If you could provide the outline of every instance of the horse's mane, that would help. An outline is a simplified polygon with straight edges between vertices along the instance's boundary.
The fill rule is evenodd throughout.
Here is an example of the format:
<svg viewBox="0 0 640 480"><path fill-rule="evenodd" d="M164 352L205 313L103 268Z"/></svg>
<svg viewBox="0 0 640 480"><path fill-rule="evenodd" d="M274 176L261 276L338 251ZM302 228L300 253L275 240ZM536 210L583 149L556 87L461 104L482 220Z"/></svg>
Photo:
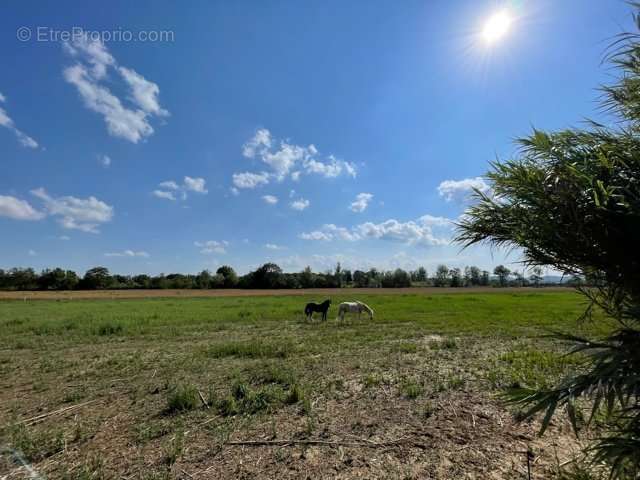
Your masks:
<svg viewBox="0 0 640 480"><path fill-rule="evenodd" d="M357 301L356 299L356 303L360 305L370 313L372 314L374 313L373 309L366 304L360 301Z"/></svg>

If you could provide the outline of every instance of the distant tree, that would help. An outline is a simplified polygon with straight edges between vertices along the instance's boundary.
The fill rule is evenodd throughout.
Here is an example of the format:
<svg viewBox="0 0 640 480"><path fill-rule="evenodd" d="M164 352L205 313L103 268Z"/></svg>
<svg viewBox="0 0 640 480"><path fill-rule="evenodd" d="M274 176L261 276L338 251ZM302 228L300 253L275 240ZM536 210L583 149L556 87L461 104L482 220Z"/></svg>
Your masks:
<svg viewBox="0 0 640 480"><path fill-rule="evenodd" d="M464 286L470 286L472 285L471 278L471 271L469 266L464 267L464 272L462 276L462 281Z"/></svg>
<svg viewBox="0 0 640 480"><path fill-rule="evenodd" d="M216 274L221 275L224 279L223 284L224 288L233 288L237 286L238 282L238 277L236 273L232 267L227 265L223 265L217 269Z"/></svg>
<svg viewBox="0 0 640 480"><path fill-rule="evenodd" d="M193 277L186 275L177 273L173 273L166 276L167 287L171 289L189 289L195 287L195 282Z"/></svg>
<svg viewBox="0 0 640 480"><path fill-rule="evenodd" d="M112 283L112 278L108 269L100 266L89 269L85 274L82 280L81 284L82 288L91 290L96 289L107 289L111 287Z"/></svg>
<svg viewBox="0 0 640 480"><path fill-rule="evenodd" d="M165 275L161 273L160 275L152 277L151 280L151 288L154 289L164 289L169 288L168 286L168 282Z"/></svg>
<svg viewBox="0 0 640 480"><path fill-rule="evenodd" d="M284 286L282 269L276 263L266 263L253 272L253 277L252 288L261 288L265 289L280 288Z"/></svg>
<svg viewBox="0 0 640 480"><path fill-rule="evenodd" d="M364 272L359 270L355 270L353 273L353 281L354 287L356 287L360 288L368 286L368 281L367 274Z"/></svg>
<svg viewBox="0 0 640 480"><path fill-rule="evenodd" d="M516 270L512 272L513 280L512 285L513 283L513 286L521 287L525 286L526 279L524 277L523 273L520 272Z"/></svg>
<svg viewBox="0 0 640 480"><path fill-rule="evenodd" d="M449 271L450 286L453 287L462 287L463 285L463 281L461 272L460 268L454 268Z"/></svg>
<svg viewBox="0 0 640 480"><path fill-rule="evenodd" d="M535 285L533 286L539 287L543 279L542 275L543 273L543 269L539 266L535 266L532 270L532 275L530 275L529 280Z"/></svg>
<svg viewBox="0 0 640 480"><path fill-rule="evenodd" d="M16 290L34 290L38 288L38 276L32 268L13 268L5 273L8 276L7 281L11 289Z"/></svg>
<svg viewBox="0 0 640 480"><path fill-rule="evenodd" d="M343 271L343 280L345 284L350 285L353 281L353 276L351 270L347 269Z"/></svg>
<svg viewBox="0 0 640 480"><path fill-rule="evenodd" d="M449 285L449 268L445 265L439 265L436 270L434 281L434 285L437 287L443 287Z"/></svg>
<svg viewBox="0 0 640 480"><path fill-rule="evenodd" d="M421 266L414 273L413 277L414 281L419 282L426 282L427 280L427 272L425 268Z"/></svg>
<svg viewBox="0 0 640 480"><path fill-rule="evenodd" d="M302 288L314 288L314 275L309 265L300 273L299 281Z"/></svg>
<svg viewBox="0 0 640 480"><path fill-rule="evenodd" d="M42 290L60 290L66 276L65 271L60 268L56 268L52 270L47 269L42 271L37 281L38 283L38 288Z"/></svg>
<svg viewBox="0 0 640 480"><path fill-rule="evenodd" d="M143 274L139 274L141 275L136 275L132 278L133 282L134 288L144 289L148 289L151 288L151 279L149 275Z"/></svg>
<svg viewBox="0 0 640 480"><path fill-rule="evenodd" d="M468 266L469 272L470 285L477 286L481 284L481 273L480 269L476 266L470 266L469 268Z"/></svg>
<svg viewBox="0 0 640 480"><path fill-rule="evenodd" d="M226 280L225 276L220 273L216 273L216 274L211 276L209 280L210 289L211 288L216 289L220 289L225 288L225 280Z"/></svg>
<svg viewBox="0 0 640 480"><path fill-rule="evenodd" d="M375 268L371 268L367 273L367 286L376 288L381 286L381 275L377 269Z"/></svg>
<svg viewBox="0 0 640 480"><path fill-rule="evenodd" d="M483 270L481 274L480 281L480 285L483 286L489 286L490 284L490 275L488 271L484 270Z"/></svg>
<svg viewBox="0 0 640 480"><path fill-rule="evenodd" d="M396 288L402 288L411 286L411 279L409 274L403 269L398 268L393 272L394 286Z"/></svg>
<svg viewBox="0 0 640 480"><path fill-rule="evenodd" d="M498 277L498 281L501 288L507 286L508 280L508 278L511 273L511 271L503 265L499 265L494 268L494 272L493 273Z"/></svg>
<svg viewBox="0 0 640 480"><path fill-rule="evenodd" d="M132 284L131 278L129 276L118 274L114 274L112 277L112 282L109 288L118 289L123 289L130 288Z"/></svg>
<svg viewBox="0 0 640 480"><path fill-rule="evenodd" d="M203 289L207 289L212 288L212 276L209 271L205 269L196 276L195 283L196 288Z"/></svg>
<svg viewBox="0 0 640 480"><path fill-rule="evenodd" d="M338 288L342 287L343 278L342 277L342 268L340 262L337 262L334 273L334 281L336 284Z"/></svg>
<svg viewBox="0 0 640 480"><path fill-rule="evenodd" d="M392 272L390 271L381 275L380 282L382 287L389 288L400 288L407 287L411 286L411 279L409 274L405 271L399 268Z"/></svg>
<svg viewBox="0 0 640 480"><path fill-rule="evenodd" d="M47 269L42 271L39 277L37 278L38 288L44 290L73 290L78 284L78 278L74 271L68 270L64 270L60 268L56 268L52 270Z"/></svg>

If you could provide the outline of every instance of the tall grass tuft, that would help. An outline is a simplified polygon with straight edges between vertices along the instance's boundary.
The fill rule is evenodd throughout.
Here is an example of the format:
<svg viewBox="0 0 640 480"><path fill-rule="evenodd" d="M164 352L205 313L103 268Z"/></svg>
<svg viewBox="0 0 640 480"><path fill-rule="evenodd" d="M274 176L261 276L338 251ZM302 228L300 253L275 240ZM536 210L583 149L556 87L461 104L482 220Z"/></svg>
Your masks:
<svg viewBox="0 0 640 480"><path fill-rule="evenodd" d="M171 389L167 401L167 413L178 413L192 410L198 407L200 402L198 390L194 385L188 384L183 384Z"/></svg>

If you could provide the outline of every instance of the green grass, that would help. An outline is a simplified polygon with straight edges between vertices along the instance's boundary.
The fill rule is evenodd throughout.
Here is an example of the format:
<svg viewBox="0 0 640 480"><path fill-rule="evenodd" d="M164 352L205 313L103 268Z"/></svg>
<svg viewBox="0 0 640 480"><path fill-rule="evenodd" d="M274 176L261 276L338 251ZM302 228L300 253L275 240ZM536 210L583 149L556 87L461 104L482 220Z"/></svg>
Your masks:
<svg viewBox="0 0 640 480"><path fill-rule="evenodd" d="M156 299L122 300L30 301L2 301L0 312L0 325L6 338L16 341L21 339L29 341L35 336L57 337L68 342L89 341L98 342L119 340L117 338L188 337L202 331L253 330L267 325L282 338L282 334L304 323L302 310L306 302L314 299L296 296L272 297ZM571 290L566 292L516 293L481 293L429 295L359 295L360 299L376 309L376 318L372 321L360 321L384 329L378 336L372 331L366 332L365 340L375 340L393 332L396 338L403 339L397 330L425 330L443 334L516 335L539 334L543 329L574 328L574 320L584 309L582 298ZM230 344L212 352L222 355L265 355ZM338 340L341 333L354 327L352 323L338 327L329 323L315 324L312 331L334 330ZM346 294L332 299L334 304L350 298ZM330 311L330 319L335 313L335 308ZM282 327L275 329L275 323Z"/></svg>
<svg viewBox="0 0 640 480"><path fill-rule="evenodd" d="M198 389L193 385L188 384L186 385L179 385L171 389L167 401L167 413L178 413L193 410L199 406L201 402L199 396Z"/></svg>
<svg viewBox="0 0 640 480"><path fill-rule="evenodd" d="M295 347L291 342L283 341L275 343L271 343L255 340L257 341L234 341L210 346L205 350L205 354L213 358L233 357L248 358L285 358L290 355L295 351Z"/></svg>
<svg viewBox="0 0 640 480"><path fill-rule="evenodd" d="M493 367L489 372L488 377L494 388L516 388L521 387L545 389L549 387L569 371L578 368L581 364L582 357L575 355L568 355L551 350L538 348L525 344L496 357L493 362Z"/></svg>

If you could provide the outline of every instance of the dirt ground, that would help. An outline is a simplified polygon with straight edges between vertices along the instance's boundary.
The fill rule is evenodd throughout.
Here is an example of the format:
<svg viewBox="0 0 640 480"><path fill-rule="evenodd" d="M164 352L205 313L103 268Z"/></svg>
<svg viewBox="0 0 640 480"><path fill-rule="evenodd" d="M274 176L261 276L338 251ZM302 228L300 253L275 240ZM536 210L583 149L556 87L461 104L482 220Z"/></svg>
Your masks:
<svg viewBox="0 0 640 480"><path fill-rule="evenodd" d="M494 292L499 293L515 293L565 291L572 289L568 287L555 287L509 287L505 288L483 287L462 288L438 287L382 288L352 288L298 289L262 290L244 289L220 289L202 290L190 289L122 290L66 291L0 291L0 300L35 300L42 299L46 300L99 299L173 298L220 297L269 296L288 296L293 295L304 296L315 295L319 297L327 297L333 295L342 295L349 293L366 295L373 294L381 294L386 295L399 294L430 295L448 293L457 293L466 294Z"/></svg>
<svg viewBox="0 0 640 480"><path fill-rule="evenodd" d="M0 480L35 478L78 480L260 479L379 479L418 480L497 479L538 480L556 478L557 467L577 457L581 444L562 415L554 418L545 436L538 437L539 420L519 422L521 409L503 404L504 387L517 384L534 386L559 377L572 366L558 346L544 336L550 325L567 328L582 310L578 297L567 289L417 289L353 289L377 309L375 319L351 317L346 320L308 321L300 316L300 296L265 297L285 294L345 297L351 290L244 291L240 290L199 291L29 292L38 302L7 301L0 304ZM61 298L99 298L105 301L55 301ZM191 296L226 296L205 302ZM448 291L470 295L437 295ZM160 298L146 300L146 293Z"/></svg>

